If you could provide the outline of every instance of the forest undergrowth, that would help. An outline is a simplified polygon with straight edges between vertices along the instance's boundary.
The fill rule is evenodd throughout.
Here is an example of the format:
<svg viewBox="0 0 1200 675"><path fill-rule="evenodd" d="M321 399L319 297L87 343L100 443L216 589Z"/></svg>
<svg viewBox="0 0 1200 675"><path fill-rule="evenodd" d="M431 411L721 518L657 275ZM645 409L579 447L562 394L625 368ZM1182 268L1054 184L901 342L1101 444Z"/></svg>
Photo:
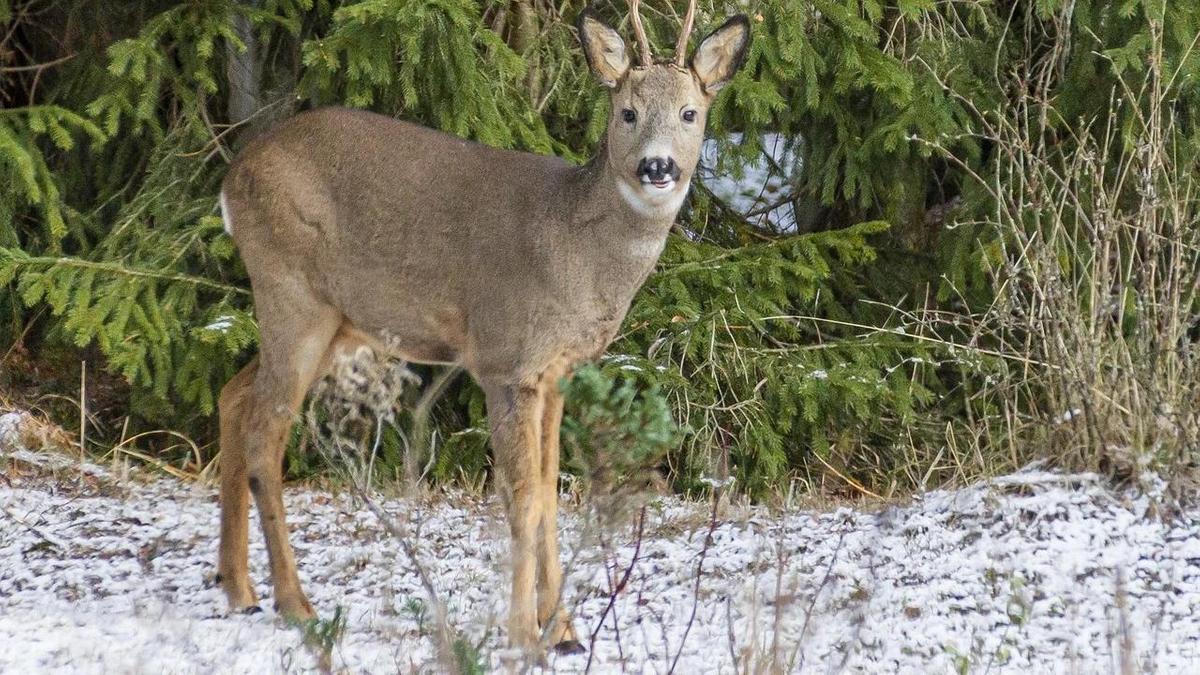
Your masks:
<svg viewBox="0 0 1200 675"><path fill-rule="evenodd" d="M1136 483L1157 473L1180 495L1193 489L1200 435L1197 339L1200 5L1152 0L992 1L760 0L738 3L699 2L701 35L736 10L750 14L754 36L745 67L712 109L709 128L718 159L701 173L730 177L756 196L755 208L740 209L702 178L697 181L654 275L646 282L609 354L572 381L565 446L583 454L564 459L573 480L593 481L597 456L619 471L650 469L664 487L696 497L720 488L767 501L799 495L884 499L1007 473L1036 460ZM130 3L0 0L0 244L0 400L52 421L86 454L136 459L180 476L211 477L217 452L215 402L219 389L256 350L257 332L247 277L215 208L219 180L246 137L299 110L330 103L364 107L487 143L583 161L597 145L607 113L602 89L590 80L572 26L582 3L533 0L269 0ZM484 485L490 475L483 396L468 378L413 366L414 377L439 386L436 400L404 387L370 436L375 480ZM287 460L292 479L330 477L321 425L298 424ZM658 0L644 4L647 33L654 44L674 44L679 6ZM625 31L625 3L602 1L596 8ZM796 166L781 166L767 139L785 139Z"/></svg>

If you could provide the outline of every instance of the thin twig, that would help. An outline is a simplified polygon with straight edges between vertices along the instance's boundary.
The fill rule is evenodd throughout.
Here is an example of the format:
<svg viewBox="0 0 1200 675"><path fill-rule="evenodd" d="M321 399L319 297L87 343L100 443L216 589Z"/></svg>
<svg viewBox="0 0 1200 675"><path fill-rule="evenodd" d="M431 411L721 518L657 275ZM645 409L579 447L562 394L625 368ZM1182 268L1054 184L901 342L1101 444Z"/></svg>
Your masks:
<svg viewBox="0 0 1200 675"><path fill-rule="evenodd" d="M865 495L883 501L883 497L865 487L858 481L846 475L827 462L817 451L811 454L827 469L843 480L849 485Z"/></svg>
<svg viewBox="0 0 1200 675"><path fill-rule="evenodd" d="M21 525L48 544L52 545L61 551L65 551L70 548L67 544L53 536L43 531L38 527L23 520L6 507L3 507L4 514L10 519L16 523Z"/></svg>
<svg viewBox="0 0 1200 675"><path fill-rule="evenodd" d="M227 293L250 296L250 291L245 289L196 276L176 273L167 273L149 270L131 268L119 263L106 263L68 257L29 257L21 256L12 261L17 265L37 265L73 267L85 269L92 269L129 276L187 283L209 288Z"/></svg>
<svg viewBox="0 0 1200 675"><path fill-rule="evenodd" d="M21 66L6 66L0 67L0 74L21 72L38 71L64 63L76 57L78 53L73 53L66 56L62 57L46 62Z"/></svg>
<svg viewBox="0 0 1200 675"><path fill-rule="evenodd" d="M80 388L80 407L79 423L80 427L79 442L80 454L81 458L86 454L86 425L87 421L86 384L86 369L87 363L84 359L81 363Z"/></svg>
<svg viewBox="0 0 1200 675"><path fill-rule="evenodd" d="M821 582L813 594L806 612L805 619L800 634L797 639L797 650L801 646L807 634L812 617L820 593L829 582L832 576L832 571L840 553L846 533L845 527L839 533L837 544L827 566ZM803 671L804 655L801 651L797 672Z"/></svg>
<svg viewBox="0 0 1200 675"><path fill-rule="evenodd" d="M625 589L640 555L640 551L643 540L646 506L643 505L640 511L633 553L629 564L619 582L611 588L607 604L589 638L588 659L584 672L589 672L595 655L595 642L607 616L614 606L618 595Z"/></svg>
<svg viewBox="0 0 1200 675"><path fill-rule="evenodd" d="M396 525L393 518L383 510L357 481L351 480L351 488L378 519L384 528L399 544L415 570L422 587L434 608L436 628L434 632L440 658L447 662L444 666L454 666L453 643L445 606L441 602L431 578L419 559L415 548L410 541L406 532Z"/></svg>
<svg viewBox="0 0 1200 675"><path fill-rule="evenodd" d="M693 598L689 619L682 636L677 650L667 674L674 673L686 644L686 640L694 623L698 608L700 588L703 577L703 565L705 561L713 540L713 535L718 524L717 517L721 490L714 489L713 493L709 527L704 540L696 570Z"/></svg>
<svg viewBox="0 0 1200 675"><path fill-rule="evenodd" d="M433 406L442 396L448 387L463 370L462 366L452 366L436 376L423 393L414 409L413 416L413 437L417 445L410 443L411 457L406 457L406 468L411 488L424 479L432 467L434 448L432 438L427 438L429 417ZM430 462L418 473L420 450L427 450L430 456Z"/></svg>

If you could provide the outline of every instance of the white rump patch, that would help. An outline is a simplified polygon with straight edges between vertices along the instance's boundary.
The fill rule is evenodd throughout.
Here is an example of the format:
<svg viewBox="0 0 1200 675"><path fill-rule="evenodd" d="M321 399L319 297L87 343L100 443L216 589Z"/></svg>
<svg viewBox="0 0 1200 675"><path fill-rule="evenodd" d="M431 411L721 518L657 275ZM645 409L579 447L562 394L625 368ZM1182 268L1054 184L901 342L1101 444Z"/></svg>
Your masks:
<svg viewBox="0 0 1200 675"><path fill-rule="evenodd" d="M232 218L228 208L226 198L222 189L219 198L219 204L225 232L231 236L233 235Z"/></svg>

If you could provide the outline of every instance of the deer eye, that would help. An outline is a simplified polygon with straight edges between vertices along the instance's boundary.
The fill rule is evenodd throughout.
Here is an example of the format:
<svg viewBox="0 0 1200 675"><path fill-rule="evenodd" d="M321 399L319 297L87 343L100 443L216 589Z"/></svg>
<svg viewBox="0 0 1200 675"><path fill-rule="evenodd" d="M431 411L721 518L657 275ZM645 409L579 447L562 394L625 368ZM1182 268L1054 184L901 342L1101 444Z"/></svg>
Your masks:
<svg viewBox="0 0 1200 675"><path fill-rule="evenodd" d="M682 114L682 118L685 122L690 123L695 122L697 114L695 110L685 110Z"/></svg>
<svg viewBox="0 0 1200 675"><path fill-rule="evenodd" d="M637 117L636 113L634 110L626 108L622 112L622 119L627 123L631 124L635 122Z"/></svg>

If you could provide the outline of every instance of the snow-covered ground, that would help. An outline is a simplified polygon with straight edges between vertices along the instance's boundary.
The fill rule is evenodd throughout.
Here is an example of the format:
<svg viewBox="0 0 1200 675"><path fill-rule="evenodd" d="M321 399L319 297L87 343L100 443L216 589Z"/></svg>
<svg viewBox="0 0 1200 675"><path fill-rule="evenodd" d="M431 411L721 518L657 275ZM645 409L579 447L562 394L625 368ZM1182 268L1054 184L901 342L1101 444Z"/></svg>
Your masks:
<svg viewBox="0 0 1200 675"><path fill-rule="evenodd" d="M1200 672L1200 521L1194 511L1172 521L1158 520L1147 498L1112 493L1094 477L1029 471L968 489L931 493L913 503L876 510L790 511L726 508L711 533L708 506L664 498L650 502L640 547L632 525L608 533L610 552L594 541L582 509L564 508L564 559L569 562L569 598L594 672L669 672L685 673L740 672L774 672ZM316 659L299 630L281 625L270 609L264 552L255 527L251 555L264 613L227 615L221 592L211 585L219 516L213 488L163 479L119 476L110 470L43 453L5 446L5 420L0 418L0 673L68 672L269 672L313 669ZM434 663L429 604L409 560L368 509L346 496L295 488L286 496L302 575L315 606L325 618L341 607L348 623L333 651L333 668L354 672L441 672ZM380 498L406 529L449 612L449 623L479 649L487 668L505 671L516 657L504 648L503 621L507 587L505 526L493 501L445 495L419 502ZM588 668L588 655L549 657L548 670L577 673ZM608 611L612 585L632 566L627 583Z"/></svg>

